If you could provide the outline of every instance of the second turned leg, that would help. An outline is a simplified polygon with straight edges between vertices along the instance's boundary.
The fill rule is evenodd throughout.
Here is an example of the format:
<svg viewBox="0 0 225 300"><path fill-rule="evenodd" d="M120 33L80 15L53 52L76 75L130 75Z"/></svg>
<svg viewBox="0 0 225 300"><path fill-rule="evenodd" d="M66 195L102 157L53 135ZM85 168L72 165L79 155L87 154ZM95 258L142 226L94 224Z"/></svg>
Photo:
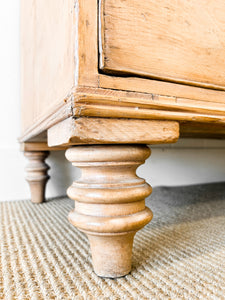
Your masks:
<svg viewBox="0 0 225 300"><path fill-rule="evenodd" d="M49 153L48 151L27 151L23 153L27 157L29 161L26 167L26 179L29 184L31 195L31 201L34 203L41 203L45 201L45 192L46 184L49 178L49 176L47 173L49 169L49 166L45 163L45 159L48 157Z"/></svg>
<svg viewBox="0 0 225 300"><path fill-rule="evenodd" d="M97 275L104 277L109 277L113 278L123 276L129 273L131 269L131 264L133 241L135 233L149 222L152 218L152 213L150 209L145 206L145 199L151 192L151 188L145 181L136 175L136 170L139 165L143 164L150 154L150 148L140 145L104 145L102 146L76 146L71 148L66 151L66 157L75 166L79 167L82 171L82 175L79 180L74 182L68 190L68 194L71 199L75 200L75 209L69 213L69 218L70 222L79 229L87 234L91 246L93 267Z"/></svg>

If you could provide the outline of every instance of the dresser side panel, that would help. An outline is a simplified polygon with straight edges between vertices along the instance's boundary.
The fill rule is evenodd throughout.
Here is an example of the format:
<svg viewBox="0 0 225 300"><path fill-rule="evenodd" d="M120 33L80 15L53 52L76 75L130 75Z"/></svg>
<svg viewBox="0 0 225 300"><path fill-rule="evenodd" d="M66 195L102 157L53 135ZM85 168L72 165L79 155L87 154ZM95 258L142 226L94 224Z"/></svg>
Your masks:
<svg viewBox="0 0 225 300"><path fill-rule="evenodd" d="M61 104L74 86L75 54L75 0L65 0L21 0L21 90L22 112L22 133L29 129L32 125L45 115L49 114L53 111L55 106Z"/></svg>

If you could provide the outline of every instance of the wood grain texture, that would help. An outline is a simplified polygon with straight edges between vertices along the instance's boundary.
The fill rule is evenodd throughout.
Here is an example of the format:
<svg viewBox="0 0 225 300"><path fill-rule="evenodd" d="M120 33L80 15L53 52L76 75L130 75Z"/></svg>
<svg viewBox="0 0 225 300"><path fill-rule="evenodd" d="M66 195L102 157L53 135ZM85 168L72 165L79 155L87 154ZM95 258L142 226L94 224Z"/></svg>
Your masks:
<svg viewBox="0 0 225 300"><path fill-rule="evenodd" d="M166 120L187 121L224 124L225 108L225 103L215 101L214 97L204 100L191 99L174 96L146 93L134 92L118 90L89 87L78 87L75 89L71 90L70 94L63 104L55 107L54 112L50 113L36 122L26 131L25 131L19 142L43 142L47 141L47 135L43 134L47 129L64 120L71 116L76 117L102 117L125 118L123 117L138 119L153 119Z"/></svg>
<svg viewBox="0 0 225 300"><path fill-rule="evenodd" d="M21 0L21 76L22 120L22 131L27 130L44 115L48 115L50 111L54 110L55 106L63 102L69 92L74 85L75 55L75 37L74 24L75 20L74 9L74 0L70 0L66 1L62 0L54 1L56 0L32 0Z"/></svg>
<svg viewBox="0 0 225 300"><path fill-rule="evenodd" d="M184 98L176 96L159 94L149 93L131 92L127 91L107 89L87 87L82 87L77 89L74 93L72 106L75 111L77 105L82 104L86 105L87 104L103 104L107 106L109 105L135 107L133 106L152 109L159 109L171 111L171 110L176 111L190 112L205 113L213 115L225 115L225 102L215 102L213 97L210 101L193 99L188 98ZM76 113L73 111L74 117Z"/></svg>
<svg viewBox="0 0 225 300"><path fill-rule="evenodd" d="M98 16L98 1L88 0L90 1L76 0L75 3L75 12L77 20L76 25L76 37L75 44L76 66L75 73L76 79L75 86L98 86L98 21L97 23Z"/></svg>
<svg viewBox="0 0 225 300"><path fill-rule="evenodd" d="M185 1L181 2L166 0L153 1L145 0L141 1L137 0L131 0L127 1L119 0L102 0L100 10L101 20L99 28L102 44L100 63L101 69L107 72L112 72L116 74L125 73L158 79L223 90L225 89L225 65L224 56L225 22L224 14L225 8L225 4L223 0L211 1Z"/></svg>
<svg viewBox="0 0 225 300"><path fill-rule="evenodd" d="M172 143L176 142L179 137L179 123L171 121L134 120L130 119L115 119L93 118L79 118L77 119L69 118L61 122L52 127L48 130L48 146L87 144L127 144L131 143L138 144L149 144Z"/></svg>
<svg viewBox="0 0 225 300"><path fill-rule="evenodd" d="M196 20L197 8L203 5L207 0L196 3L192 0L181 4L160 0L159 2L130 0L126 1L104 0L99 3L101 8L100 21L104 26L98 27L98 5L97 1L76 1L70 0L66 3L62 1L35 1L22 0L21 11L22 27L22 72L23 126L20 142L47 142L46 130L69 117L134 118L132 119L167 120L183 122L211 123L223 126L225 119L225 93L221 90L215 90L212 84L212 89L147 78L140 78L138 74L130 74L135 77L112 76L98 73L98 28L102 33L99 37L100 45L105 44L101 49L106 49L123 32L125 40L110 50L114 53L127 43L137 57L130 61L136 64L140 58L144 61L145 53L138 55L138 47L145 47L149 39L157 36L157 32L163 31L161 43L169 42L170 35L177 35L190 34L196 23L190 23L190 32L184 32L183 19L181 21L181 31L177 33L174 23L176 23L179 16L186 16L189 8L194 6L193 15L188 15L185 20L191 21ZM153 33L135 47L134 44L140 36L146 34L145 30L140 30L134 27L125 32L124 22L146 26ZM212 13L216 16L215 26L222 22L220 12L211 10L208 15L203 14L204 20L203 24L207 23L206 30L212 29ZM199 64L194 67L205 76L207 66L201 65L201 57L205 55L202 46L202 39L200 39L199 49L200 53ZM214 62L218 57L219 48L209 48L210 64ZM162 53L154 48L158 45L152 44L146 62L154 57L153 53ZM210 3L206 9L220 5L221 12L224 5L218 0ZM152 21L149 21L149 16L141 15L151 5ZM183 57L174 55L178 58L176 64L179 68L183 66ZM205 35L215 36L223 31L223 27ZM188 44L188 47L192 47L187 56L196 50L196 44ZM206 75L217 79L212 68ZM109 42L101 37L113 34ZM170 16L172 25L164 30ZM158 18L164 11L168 11L164 18ZM182 5L188 9L180 12ZM173 47L178 47L176 38ZM219 64L217 70L219 71L223 64ZM119 55L117 59L123 59L123 55ZM202 24L198 30L201 35ZM171 64L170 70L176 71ZM65 93L56 94L64 89ZM208 42L212 47L212 38ZM163 23L161 27L155 25ZM134 14L131 21L131 12ZM191 72L188 77L191 81ZM170 13L174 8L174 14ZM163 2L162 8L158 9ZM109 28L105 27L108 22ZM130 59L128 54L125 58ZM131 33L137 31L135 35Z"/></svg>
<svg viewBox="0 0 225 300"><path fill-rule="evenodd" d="M48 181L50 177L47 173L49 169L49 166L45 163L45 159L48 157L49 153L48 151L27 151L23 154L28 158L29 162L26 167L26 179L29 185L31 194L31 201L34 203L41 203L45 201L45 190L47 182Z"/></svg>
<svg viewBox="0 0 225 300"><path fill-rule="evenodd" d="M147 109L136 107L130 107L103 105L95 105L88 104L86 105L77 105L75 115L81 117L93 117L116 118L124 118L125 115L126 118L135 119L161 120L182 121L193 121L205 123L212 123L225 124L225 117L220 115L214 115L194 113L190 112L174 111L167 110Z"/></svg>
<svg viewBox="0 0 225 300"><path fill-rule="evenodd" d="M136 232L147 224L152 218L152 211L146 207L144 199L151 193L152 189L145 181L136 175L136 170L139 165L143 164L150 154L150 150L147 146L121 145L102 145L100 146L76 146L71 148L66 151L66 157L73 165L78 167L83 171L80 179L74 182L67 192L69 197L75 201L75 209L69 213L69 218L70 222L79 229L87 234L91 246L93 267L98 276L114 278L126 275L130 272L131 266L133 239Z"/></svg>
<svg viewBox="0 0 225 300"><path fill-rule="evenodd" d="M220 123L224 123L225 119L225 103L218 103L199 101L193 101L189 99L161 95L121 92L112 92L111 90L95 89L90 89L83 93L77 93L74 95L73 112L73 117L80 117L84 116L99 117L124 118L125 115L126 118L143 119L162 119L167 120L188 121Z"/></svg>
<svg viewBox="0 0 225 300"><path fill-rule="evenodd" d="M217 90L181 84L164 81L136 77L124 76L126 77L116 76L112 76L103 74L99 74L99 87L105 89L118 90L132 92L136 92L151 94L184 98L200 101L220 103L225 103L225 95L224 91Z"/></svg>

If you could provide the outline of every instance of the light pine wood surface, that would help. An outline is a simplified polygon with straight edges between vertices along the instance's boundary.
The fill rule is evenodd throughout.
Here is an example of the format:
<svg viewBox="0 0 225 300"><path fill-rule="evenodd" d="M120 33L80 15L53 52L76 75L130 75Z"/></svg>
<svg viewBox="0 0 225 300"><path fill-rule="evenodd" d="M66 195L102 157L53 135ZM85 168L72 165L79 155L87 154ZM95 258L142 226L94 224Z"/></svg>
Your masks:
<svg viewBox="0 0 225 300"><path fill-rule="evenodd" d="M71 148L66 151L66 157L73 165L78 167L83 171L80 179L74 182L68 190L68 196L75 201L75 209L69 213L69 218L70 222L79 229L87 234L91 246L93 267L98 276L113 278L123 276L129 273L131 268L131 263L133 240L135 233L145 225L152 219L152 213L150 209L146 207L144 199L150 194L152 190L150 186L146 184L144 179L137 177L136 170L139 165L143 164L150 154L150 150L147 146L121 145L103 145L98 146L76 146Z"/></svg>
<svg viewBox="0 0 225 300"><path fill-rule="evenodd" d="M25 170L26 172L26 177L25 177L29 185L31 194L31 201L34 203L41 203L45 201L45 190L47 182L48 181L50 177L47 173L49 169L49 166L45 163L45 159L48 157L49 153L48 151L28 151L24 152L24 154L27 158L28 159L28 163Z"/></svg>
<svg viewBox="0 0 225 300"><path fill-rule="evenodd" d="M66 1L62 0L21 0L21 68L22 120L21 147L29 161L26 178L31 188L31 200L35 203L44 202L48 167L45 161L49 150L66 149L66 157L75 166L82 170L81 178L74 182L68 190L68 196L75 201L75 208L69 215L70 222L87 235L90 242L94 270L99 276L115 278L130 273L133 240L135 233L149 222L153 216L151 210L145 207L145 199L151 192L151 188L145 181L136 175L136 169L150 156L150 149L144 144L162 144L175 143L179 137L204 137L225 138L225 62L224 58L225 38L225 3L221 0L210 1L128 0L70 0Z"/></svg>
<svg viewBox="0 0 225 300"><path fill-rule="evenodd" d="M145 0L130 0L126 1L120 0L101 0L100 42L100 65L102 70L116 73L131 73L135 75L152 78L220 89L225 90L225 76L224 72L225 66L224 56L225 24L224 14L225 8L225 2L221 0L213 1L193 1L195 0L181 2L166 0L153 1Z"/></svg>
<svg viewBox="0 0 225 300"><path fill-rule="evenodd" d="M210 1L191 1L179 3L166 0L154 1L121 0L81 1L36 1L21 0L21 55L22 127L21 142L35 141L46 142L46 130L69 116L78 117L122 117L144 119L158 119L210 123L223 123L225 99L223 83L223 38L225 33L224 26L224 5L222 0ZM138 109L137 113L132 107L134 100ZM95 93L95 101L89 96ZM99 70L99 63L103 69ZM112 104L117 101L118 105Z"/></svg>
<svg viewBox="0 0 225 300"><path fill-rule="evenodd" d="M22 130L24 131L30 128L40 117L49 116L56 106L63 103L74 84L75 59L74 55L75 49L75 36L74 25L75 21L74 8L74 0L47 0L21 0L21 87L22 109Z"/></svg>
<svg viewBox="0 0 225 300"><path fill-rule="evenodd" d="M76 119L70 118L54 126L48 130L48 145L51 146L81 144L117 144L123 143L150 144L171 143L175 143L179 137L179 123L171 121L153 121L149 120L121 119L90 118L82 118Z"/></svg>

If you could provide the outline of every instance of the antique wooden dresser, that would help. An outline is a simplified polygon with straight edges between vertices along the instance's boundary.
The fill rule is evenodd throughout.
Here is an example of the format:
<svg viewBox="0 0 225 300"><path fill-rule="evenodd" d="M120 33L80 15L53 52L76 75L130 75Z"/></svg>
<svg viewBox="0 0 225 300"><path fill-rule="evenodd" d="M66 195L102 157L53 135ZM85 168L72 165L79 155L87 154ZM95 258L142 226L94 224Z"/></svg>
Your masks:
<svg viewBox="0 0 225 300"><path fill-rule="evenodd" d="M70 222L88 235L91 248L94 270L100 277L117 277L125 275L130 271L133 239L136 232L149 222L153 216L151 210L145 206L145 199L151 192L151 188L145 181L136 175L136 170L151 153L146 145L176 142L179 137L200 137L221 138L225 137L225 1L219 0L181 1L157 0L21 0L21 60L22 122L21 147L29 161L26 178L30 185L32 202L42 202L44 198L45 185L48 179L47 171L48 167L44 161L50 150L66 149L66 158L74 165L82 169L82 177L68 188L68 196L75 201L75 209L68 214Z"/></svg>

